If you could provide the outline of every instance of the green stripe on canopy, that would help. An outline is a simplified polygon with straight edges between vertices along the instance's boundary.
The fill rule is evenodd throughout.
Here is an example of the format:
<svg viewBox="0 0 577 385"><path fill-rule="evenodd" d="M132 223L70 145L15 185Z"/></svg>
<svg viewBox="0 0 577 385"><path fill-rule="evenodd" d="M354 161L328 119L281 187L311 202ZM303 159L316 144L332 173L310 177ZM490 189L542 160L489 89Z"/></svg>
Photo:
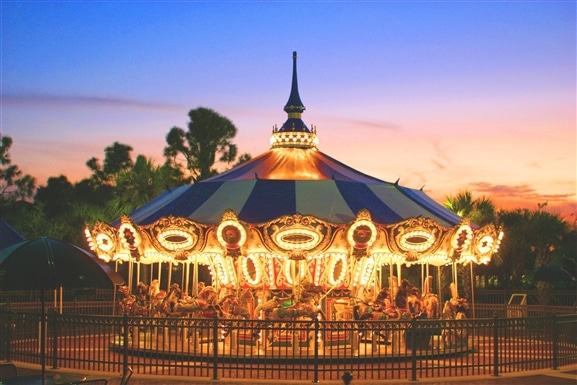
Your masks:
<svg viewBox="0 0 577 385"><path fill-rule="evenodd" d="M321 181L296 181L296 208L299 213L305 215L313 215L331 222L338 223L347 223L353 221L357 214L353 212L340 193L334 180L323 180Z"/></svg>
<svg viewBox="0 0 577 385"><path fill-rule="evenodd" d="M197 209L190 217L202 223L220 223L223 213L227 210L233 210L236 214L240 213L243 207L255 186L256 180L245 180L223 183L202 206Z"/></svg>

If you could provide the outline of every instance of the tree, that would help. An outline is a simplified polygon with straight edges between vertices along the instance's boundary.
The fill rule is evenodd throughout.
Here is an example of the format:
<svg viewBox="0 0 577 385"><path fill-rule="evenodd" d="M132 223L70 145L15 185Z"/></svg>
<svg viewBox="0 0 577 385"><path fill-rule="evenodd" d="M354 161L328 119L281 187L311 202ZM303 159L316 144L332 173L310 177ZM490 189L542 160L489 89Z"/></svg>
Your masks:
<svg viewBox="0 0 577 385"><path fill-rule="evenodd" d="M470 219L474 223L480 226L495 222L496 216L496 211L495 206L491 200L484 196L473 200L472 192L466 191L459 193L453 197L447 196L444 206L462 217Z"/></svg>
<svg viewBox="0 0 577 385"><path fill-rule="evenodd" d="M505 235L502 241L499 251L501 265L497 267L495 263L491 262L489 266L494 274L499 276L499 281L506 284L510 282L515 286L519 286L522 278L525 273L532 268L534 262L530 259L531 255L531 248L529 236L530 230L531 212L526 209L514 209L516 210L504 211L499 212L499 222L502 224Z"/></svg>
<svg viewBox="0 0 577 385"><path fill-rule="evenodd" d="M0 198L2 207L8 206L16 201L33 197L36 181L33 177L27 174L23 175L18 166L11 164L11 158L9 152L13 142L11 137L0 135Z"/></svg>
<svg viewBox="0 0 577 385"><path fill-rule="evenodd" d="M133 167L120 172L117 179L115 195L108 203L108 207L117 214L128 213L132 211L136 208L146 203L161 193L166 189L178 186L183 183L183 176L180 169L174 167L168 162L161 166L155 165L152 159L147 158L139 154Z"/></svg>
<svg viewBox="0 0 577 385"><path fill-rule="evenodd" d="M539 205L538 209L534 210L525 209L505 210L498 213L499 222L503 227L505 235L499 250L499 254L502 265L497 267L493 260L486 269L487 273L492 272L500 277L500 281L506 284L510 283L514 286L520 286L524 275L537 267L555 263L561 265L567 264L571 265L570 261L575 259L575 246L568 243L574 237L567 224L560 216L542 210L545 205Z"/></svg>
<svg viewBox="0 0 577 385"><path fill-rule="evenodd" d="M468 191L458 193L455 197L447 197L444 206L462 217L467 218L473 223L479 226L483 226L495 222L496 217L494 204L489 198L483 197L474 200L472 193ZM470 267L462 265L458 265L459 275L463 280L463 285L465 296L469 298L472 294L470 289L471 285L472 266Z"/></svg>
<svg viewBox="0 0 577 385"><path fill-rule="evenodd" d="M44 203L44 210L49 218L52 218L65 211L70 208L70 207L76 199L75 189L71 182L69 182L66 176L62 175L58 177L50 177L47 182L47 186L40 186L37 190L35 197L34 196L35 202L40 202Z"/></svg>
<svg viewBox="0 0 577 385"><path fill-rule="evenodd" d="M534 267L544 266L552 263L554 252L559 248L562 243L563 238L568 232L569 228L566 222L558 215L541 210L543 206L539 206L539 208L531 212L528 230L526 235L531 246L531 250L535 258Z"/></svg>
<svg viewBox="0 0 577 385"><path fill-rule="evenodd" d="M131 156L132 147L115 141L111 146L105 148L105 158L102 166L96 157L89 159L86 163L87 167L92 170L93 173L92 178L98 183L115 185L119 173L133 167L133 163Z"/></svg>
<svg viewBox="0 0 577 385"><path fill-rule="evenodd" d="M238 157L237 161L234 166L237 166L248 161L252 159L251 155L247 153L243 153Z"/></svg>
<svg viewBox="0 0 577 385"><path fill-rule="evenodd" d="M186 132L178 127L173 127L166 136L167 145L164 150L165 157L176 164L179 164L177 160L178 155L184 157L186 169L190 172L195 180L203 180L217 174L217 170L213 168L218 156L218 161L229 164L234 161L237 155L237 146L231 142L236 135L237 129L229 119L208 108L200 107L189 111L190 121Z"/></svg>

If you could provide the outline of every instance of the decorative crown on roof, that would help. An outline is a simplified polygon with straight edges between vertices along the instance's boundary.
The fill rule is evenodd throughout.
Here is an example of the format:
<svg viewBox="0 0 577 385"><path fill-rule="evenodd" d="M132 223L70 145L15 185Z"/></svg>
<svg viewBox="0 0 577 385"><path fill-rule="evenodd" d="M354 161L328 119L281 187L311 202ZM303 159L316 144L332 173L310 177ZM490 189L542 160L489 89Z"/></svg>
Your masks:
<svg viewBox="0 0 577 385"><path fill-rule="evenodd" d="M318 143L315 126L309 129L300 117L306 108L300 98L298 90L297 70L296 63L297 55L296 51L293 53L293 67L291 91L288 101L284 107L284 111L288 113L288 118L279 130L275 125L270 141L272 148L286 147L315 148Z"/></svg>

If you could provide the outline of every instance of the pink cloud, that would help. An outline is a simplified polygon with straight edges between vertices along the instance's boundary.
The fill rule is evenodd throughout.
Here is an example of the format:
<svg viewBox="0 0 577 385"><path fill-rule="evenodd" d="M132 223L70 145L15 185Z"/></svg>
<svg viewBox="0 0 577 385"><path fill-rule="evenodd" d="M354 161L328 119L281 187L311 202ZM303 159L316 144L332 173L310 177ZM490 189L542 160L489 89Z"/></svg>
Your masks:
<svg viewBox="0 0 577 385"><path fill-rule="evenodd" d="M528 185L494 185L487 182L469 183L469 190L478 195L484 195L491 199L498 209L512 210L517 209L537 209L539 204L545 204L545 210L552 213L560 215L562 218L571 223L576 220L575 215L577 215L577 203L575 200L575 194L543 194Z"/></svg>
<svg viewBox="0 0 577 385"><path fill-rule="evenodd" d="M6 106L51 106L56 105L65 107L70 106L76 107L78 106L101 107L133 108L140 109L153 109L158 110L167 109L171 110L176 108L180 109L183 107L174 105L162 103L145 101L127 98L109 96L79 95L61 95L39 94L2 94L2 103Z"/></svg>

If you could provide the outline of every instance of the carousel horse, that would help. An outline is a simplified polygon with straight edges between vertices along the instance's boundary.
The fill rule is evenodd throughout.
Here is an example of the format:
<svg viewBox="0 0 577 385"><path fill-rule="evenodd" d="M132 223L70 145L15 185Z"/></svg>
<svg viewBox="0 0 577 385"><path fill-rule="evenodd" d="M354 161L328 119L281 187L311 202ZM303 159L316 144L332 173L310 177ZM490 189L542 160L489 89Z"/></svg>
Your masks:
<svg viewBox="0 0 577 385"><path fill-rule="evenodd" d="M182 297L182 291L178 283L173 283L170 287L169 293L165 300L164 301L164 307L167 308L170 313L174 312L174 307L179 301Z"/></svg>
<svg viewBox="0 0 577 385"><path fill-rule="evenodd" d="M422 306L420 293L418 288L411 283L407 279L403 279L400 284L398 290L397 294L395 298L395 303L396 307L408 313L412 316L410 317L416 318L420 316L422 312Z"/></svg>
<svg viewBox="0 0 577 385"><path fill-rule="evenodd" d="M201 289L197 297L186 297L177 302L173 307L173 314L179 316L186 316L191 315L203 318L213 318L214 316L221 317L223 316L223 312L216 300L218 296L217 291L211 286L205 286L203 284L198 286Z"/></svg>
<svg viewBox="0 0 577 385"><path fill-rule="evenodd" d="M450 288L452 295L451 299L447 300L444 305L442 313L442 319L462 319L467 318L467 314L469 309L469 306L466 299L458 297L456 287L454 283L450 283Z"/></svg>
<svg viewBox="0 0 577 385"><path fill-rule="evenodd" d="M212 304L217 302L218 294L217 290L212 286L209 286L199 285L200 290L198 294L198 298L202 299L208 303Z"/></svg>
<svg viewBox="0 0 577 385"><path fill-rule="evenodd" d="M458 297L456 287L454 283L450 283L450 287L452 295L451 299L447 300L444 305L442 313L442 318L452 320L463 320L467 318L467 314L469 307L466 299ZM467 329L459 328L456 324L455 328L447 327L443 329L442 336L445 345L450 346L461 343L466 342L468 337Z"/></svg>
<svg viewBox="0 0 577 385"><path fill-rule="evenodd" d="M247 307L242 305L237 297L233 294L227 294L220 302L219 300L219 305L223 312L226 318L237 318L250 319L250 312Z"/></svg>
<svg viewBox="0 0 577 385"><path fill-rule="evenodd" d="M156 297L158 300L155 306L156 308L156 315L161 316L169 316L173 314L175 306L179 302L182 297L182 291L178 283L174 283L170 286L168 294L161 296L162 290Z"/></svg>
<svg viewBox="0 0 577 385"><path fill-rule="evenodd" d="M124 285L119 287L119 292L124 296L119 302L119 306L123 314L131 316L149 316L149 310L147 306L139 304L137 300L137 296L131 293L130 287Z"/></svg>
<svg viewBox="0 0 577 385"><path fill-rule="evenodd" d="M332 316L333 320L338 321L344 321L348 319L347 315L353 313L354 307L356 305L356 301L351 298L340 298L331 302L332 310Z"/></svg>
<svg viewBox="0 0 577 385"><path fill-rule="evenodd" d="M223 314L222 308L221 310L217 304L208 303L204 300L197 298L191 298L184 302L177 302L174 306L171 315L176 316L197 316L203 318L212 318L216 315L221 317Z"/></svg>
<svg viewBox="0 0 577 385"><path fill-rule="evenodd" d="M439 300L437 295L432 292L431 287L432 281L432 277L428 276L425 280L422 299L423 313L426 314L426 318L431 319L436 319L440 317L439 310Z"/></svg>
<svg viewBox="0 0 577 385"><path fill-rule="evenodd" d="M296 301L292 298L286 298L280 299L276 297L259 306L255 310L255 316L259 316L262 310L263 319L277 320L296 319L301 317L305 317L312 320L320 316L324 319L325 317L324 312L318 307L318 298L320 294L315 288L305 288L299 300Z"/></svg>
<svg viewBox="0 0 577 385"><path fill-rule="evenodd" d="M255 317L260 317L262 311L263 318L265 318L265 315L270 313L274 309L279 306L281 306L284 302L285 306L289 306L293 303L291 298L281 298L274 296L271 299L264 303L257 306L254 313Z"/></svg>
<svg viewBox="0 0 577 385"><path fill-rule="evenodd" d="M254 317L260 317L262 311L262 319L273 321L280 322L280 330L286 331L282 322L296 320L300 318L307 318L312 321L319 318L326 319L323 311L319 308L318 303L320 296L320 292L316 288L312 288L305 287L299 299L295 301L294 297L283 298L279 298L275 296L270 300L256 307ZM282 332L278 333L274 332L270 333L265 332L268 343L272 344L279 339ZM315 332L309 325L306 340L311 341ZM296 338L297 333L295 331L292 338ZM252 336L257 337L256 333Z"/></svg>
<svg viewBox="0 0 577 385"><path fill-rule="evenodd" d="M363 300L357 300L357 303L353 307L353 313L354 319L359 321L368 320L372 321L392 319L398 319L402 318L403 313L400 309L393 306L388 288L383 288L377 295L373 301L367 302Z"/></svg>
<svg viewBox="0 0 577 385"><path fill-rule="evenodd" d="M136 292L136 302L141 306L146 306L149 302L148 287L144 282L140 281L137 285Z"/></svg>
<svg viewBox="0 0 577 385"><path fill-rule="evenodd" d="M377 295L373 301L367 302L357 298L356 303L353 307L353 316L357 323L359 334L366 335L370 335L366 332L372 332L374 336L378 336L386 345L390 344L390 333L379 329L378 326L375 330L368 323L360 321L374 321L399 320L403 318L403 314L400 309L394 307L391 298L389 288L383 288Z"/></svg>
<svg viewBox="0 0 577 385"><path fill-rule="evenodd" d="M425 281L424 295L421 295L419 289L407 280L403 279L400 286L398 287L396 296L395 297L395 305L404 312L408 312L412 318L423 318L434 319L439 318L439 301L436 294L431 293L430 284L432 277L428 277Z"/></svg>

